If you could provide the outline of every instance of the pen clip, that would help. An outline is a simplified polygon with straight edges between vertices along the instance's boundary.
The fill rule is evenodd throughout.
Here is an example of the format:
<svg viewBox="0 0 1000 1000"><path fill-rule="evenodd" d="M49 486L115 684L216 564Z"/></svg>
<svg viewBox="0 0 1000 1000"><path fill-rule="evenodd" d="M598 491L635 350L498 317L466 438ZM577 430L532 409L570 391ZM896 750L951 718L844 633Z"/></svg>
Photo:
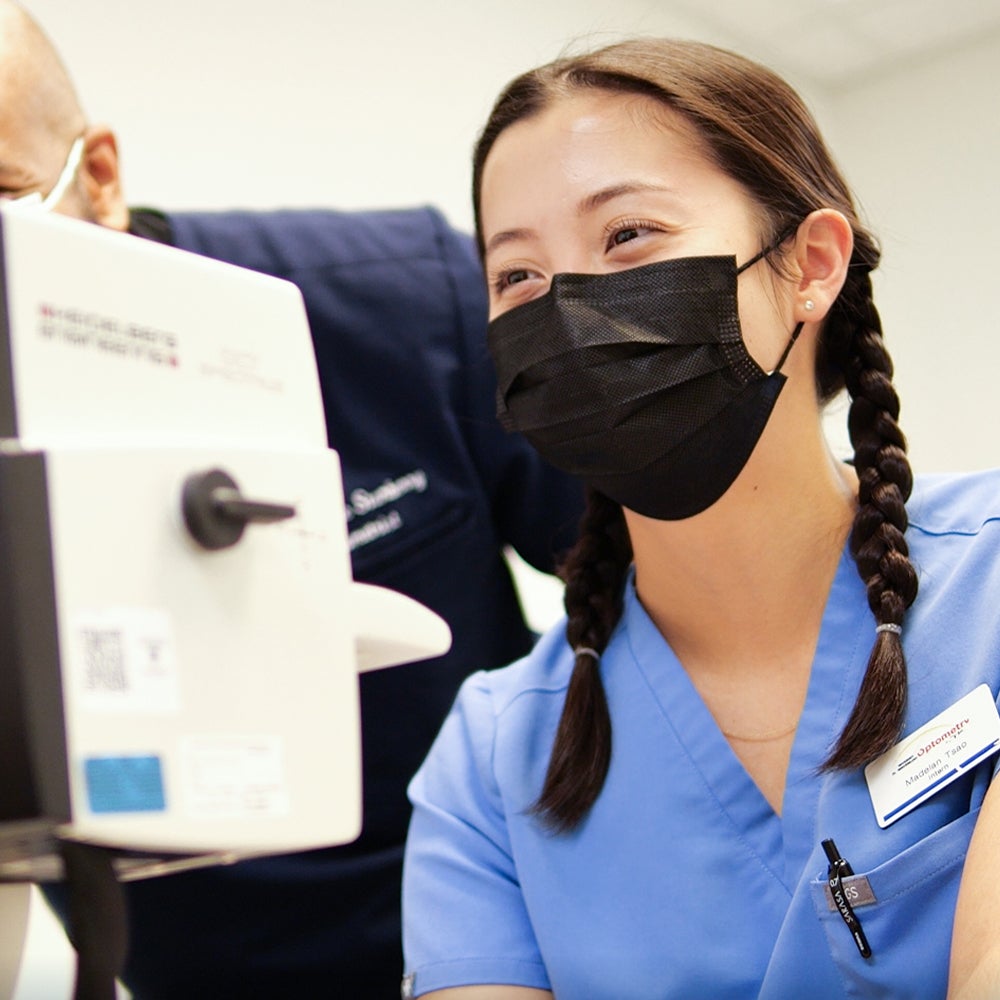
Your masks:
<svg viewBox="0 0 1000 1000"><path fill-rule="evenodd" d="M829 862L828 873L828 883L836 907L851 934L862 958L871 958L872 952L864 933L859 919L847 899L843 884L843 878L853 875L853 870L847 861L841 855L832 839L821 841Z"/></svg>

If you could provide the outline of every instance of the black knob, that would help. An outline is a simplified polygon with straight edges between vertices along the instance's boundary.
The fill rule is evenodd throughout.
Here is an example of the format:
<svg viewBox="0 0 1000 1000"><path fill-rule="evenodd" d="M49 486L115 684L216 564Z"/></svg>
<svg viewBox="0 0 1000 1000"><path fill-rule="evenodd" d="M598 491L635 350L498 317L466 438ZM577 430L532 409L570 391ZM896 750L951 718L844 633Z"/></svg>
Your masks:
<svg viewBox="0 0 1000 1000"><path fill-rule="evenodd" d="M192 537L204 548L214 550L230 547L240 540L248 522L267 523L292 518L297 513L294 506L248 499L243 497L235 480L222 469L213 469L190 475L185 480L182 491L182 511L186 525Z"/></svg>

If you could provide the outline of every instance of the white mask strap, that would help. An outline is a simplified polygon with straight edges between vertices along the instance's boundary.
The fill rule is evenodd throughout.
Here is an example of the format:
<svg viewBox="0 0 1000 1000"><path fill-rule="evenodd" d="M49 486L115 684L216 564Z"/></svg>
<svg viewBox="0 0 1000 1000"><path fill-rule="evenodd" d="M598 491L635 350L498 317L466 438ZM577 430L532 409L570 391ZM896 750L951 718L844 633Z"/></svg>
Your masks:
<svg viewBox="0 0 1000 1000"><path fill-rule="evenodd" d="M55 185L41 202L42 211L49 211L55 208L62 199L70 185L74 181L82 156L84 145L83 136L78 136L74 142L70 150L64 167Z"/></svg>
<svg viewBox="0 0 1000 1000"><path fill-rule="evenodd" d="M7 200L5 204L34 212L45 212L52 211L60 202L75 178L83 154L84 142L83 136L79 136L74 142L70 149L63 169L55 185L44 198L40 192L33 192L24 196Z"/></svg>

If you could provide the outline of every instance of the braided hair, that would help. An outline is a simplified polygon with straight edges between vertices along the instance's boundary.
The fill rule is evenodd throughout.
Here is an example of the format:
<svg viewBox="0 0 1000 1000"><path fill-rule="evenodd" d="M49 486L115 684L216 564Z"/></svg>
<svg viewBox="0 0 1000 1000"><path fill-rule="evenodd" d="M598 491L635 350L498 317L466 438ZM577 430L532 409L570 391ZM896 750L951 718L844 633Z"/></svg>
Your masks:
<svg viewBox="0 0 1000 1000"><path fill-rule="evenodd" d="M917 575L908 557L906 503L913 485L904 436L898 425L899 401L892 384L892 363L883 340L880 318L873 302L870 275L881 257L875 240L859 220L849 191L802 100L788 84L763 66L728 51L698 42L648 39L615 44L589 54L561 59L516 78L498 99L477 144L473 164L473 201L480 248L483 252L480 194L484 165L495 140L509 125L534 115L562 96L587 88L651 96L688 119L702 139L708 156L752 195L764 214L763 246L776 242L817 208L834 208L851 222L855 243L845 283L823 324L817 347L816 382L818 399L825 404L845 388L851 400L848 425L859 482L858 506L849 545L878 627L868 665L852 714L823 765L823 770L856 769L888 749L898 737L903 723L907 684L901 633L906 611L917 595ZM563 564L568 641L577 654L543 789L533 809L554 830L567 832L582 821L600 793L611 761L611 724L597 657L604 651L622 611L624 581L633 555L620 506L591 489L578 543Z"/></svg>
<svg viewBox="0 0 1000 1000"><path fill-rule="evenodd" d="M565 584L564 601L567 614L567 640L575 652L575 662L553 746L543 791L532 809L555 828L564 831L578 825L601 791L610 764L611 750L611 722L600 672L599 654L604 650L622 613L625 580L633 555L621 506L595 490L588 488L587 506L581 520L579 539L560 567L560 575Z"/></svg>
<svg viewBox="0 0 1000 1000"><path fill-rule="evenodd" d="M916 571L909 560L905 533L908 523L905 504L912 490L912 473L906 454L906 440L898 424L899 400L892 383L893 365L883 340L880 318L873 302L869 268L862 262L850 272L820 341L817 375L822 393L824 374L836 387L838 371L851 399L848 426L859 483L858 505L850 535L850 549L859 574L866 586L869 605L879 627L870 657L854 709L823 769L859 768L894 744L900 733L906 701L907 675L901 635L906 610L914 602L918 587Z"/></svg>

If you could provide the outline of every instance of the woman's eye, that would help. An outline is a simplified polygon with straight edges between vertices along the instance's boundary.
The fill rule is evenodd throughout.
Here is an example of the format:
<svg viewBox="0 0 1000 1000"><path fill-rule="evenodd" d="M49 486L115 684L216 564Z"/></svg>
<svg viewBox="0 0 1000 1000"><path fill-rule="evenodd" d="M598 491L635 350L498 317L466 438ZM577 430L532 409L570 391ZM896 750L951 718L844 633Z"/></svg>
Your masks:
<svg viewBox="0 0 1000 1000"><path fill-rule="evenodd" d="M605 248L609 251L635 241L641 241L644 246L647 238L663 231L662 224L640 219L618 219L607 226L606 233L607 243Z"/></svg>
<svg viewBox="0 0 1000 1000"><path fill-rule="evenodd" d="M532 277L533 272L526 268L510 268L512 269L502 270L497 273L493 280L493 286L497 294L501 294L513 286L524 282L528 280Z"/></svg>
<svg viewBox="0 0 1000 1000"><path fill-rule="evenodd" d="M639 237L639 229L635 227L627 227L619 230L614 233L611 240L613 245L620 245L635 239Z"/></svg>

